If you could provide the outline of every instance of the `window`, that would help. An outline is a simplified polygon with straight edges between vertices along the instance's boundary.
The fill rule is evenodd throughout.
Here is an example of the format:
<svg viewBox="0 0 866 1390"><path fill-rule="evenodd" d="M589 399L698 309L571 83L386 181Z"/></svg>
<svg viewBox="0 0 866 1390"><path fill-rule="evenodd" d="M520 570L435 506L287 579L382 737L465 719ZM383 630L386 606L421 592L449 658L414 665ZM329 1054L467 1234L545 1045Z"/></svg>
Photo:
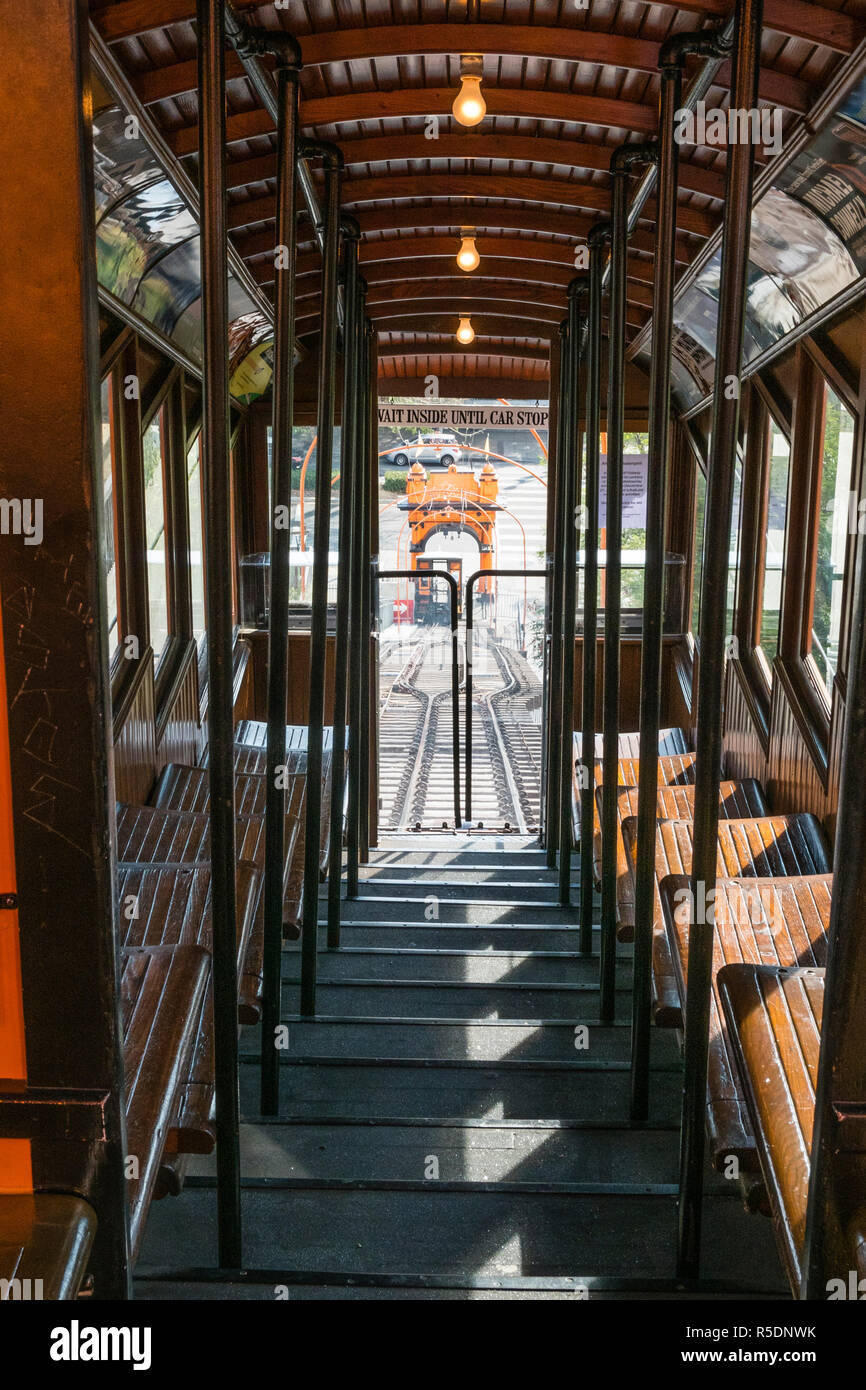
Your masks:
<svg viewBox="0 0 866 1390"><path fill-rule="evenodd" d="M199 645L206 630L204 547L202 508L201 455L199 434L187 455L187 494L188 498L190 583L192 607L192 634Z"/></svg>
<svg viewBox="0 0 866 1390"><path fill-rule="evenodd" d="M115 439L112 377L108 376L101 384L101 401L102 478L103 482L104 514L103 545L106 585L109 651L109 660L113 661L120 639L119 610L119 571L117 561L117 529L115 471Z"/></svg>
<svg viewBox="0 0 866 1390"><path fill-rule="evenodd" d="M740 522L742 498L742 462L736 462L732 503L727 591L726 625L725 632L730 635L733 631L740 561L740 543L741 533Z"/></svg>
<svg viewBox="0 0 866 1390"><path fill-rule="evenodd" d="M769 669L778 653L785 536L786 529L790 464L790 445L786 436L770 416L768 430L765 487L766 504L764 534L763 577L758 577L760 601L757 617L757 646Z"/></svg>
<svg viewBox="0 0 866 1390"><path fill-rule="evenodd" d="M143 436L144 487L147 565L148 604L150 628L150 640L156 667L165 651L170 630L169 593L166 536L166 489L164 447L164 421L162 410L149 425Z"/></svg>
<svg viewBox="0 0 866 1390"><path fill-rule="evenodd" d="M817 500L815 555L811 601L811 618L808 654L822 690L830 698L838 657L847 542L854 429L854 419L836 394L827 386L825 392L822 449Z"/></svg>
<svg viewBox="0 0 866 1390"><path fill-rule="evenodd" d="M702 469L696 463L696 488L695 523L693 535L693 572L690 617L690 629L693 635L698 636L700 629L700 613L706 499L706 479Z"/></svg>

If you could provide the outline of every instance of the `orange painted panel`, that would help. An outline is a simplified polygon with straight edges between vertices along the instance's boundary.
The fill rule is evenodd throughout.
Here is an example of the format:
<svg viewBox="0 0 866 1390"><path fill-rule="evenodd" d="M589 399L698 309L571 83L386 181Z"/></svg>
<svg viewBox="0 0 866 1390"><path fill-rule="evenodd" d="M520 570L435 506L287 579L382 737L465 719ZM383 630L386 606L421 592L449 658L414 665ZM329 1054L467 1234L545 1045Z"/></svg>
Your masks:
<svg viewBox="0 0 866 1390"><path fill-rule="evenodd" d="M25 1082L27 1077L18 916L14 911L0 911L0 1082ZM11 768L7 709L8 711L2 621L2 609L0 609L0 893L17 893L17 883L15 866ZM30 1143L26 1140L0 1140L0 1191L8 1193L32 1191L32 1177Z"/></svg>

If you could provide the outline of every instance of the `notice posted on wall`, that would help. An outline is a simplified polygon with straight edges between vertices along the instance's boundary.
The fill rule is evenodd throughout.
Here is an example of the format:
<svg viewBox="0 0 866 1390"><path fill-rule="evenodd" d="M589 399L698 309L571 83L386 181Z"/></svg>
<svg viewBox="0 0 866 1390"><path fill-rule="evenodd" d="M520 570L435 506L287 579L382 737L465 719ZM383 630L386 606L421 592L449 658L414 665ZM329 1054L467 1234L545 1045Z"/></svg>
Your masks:
<svg viewBox="0 0 866 1390"><path fill-rule="evenodd" d="M622 523L623 529L646 528L646 504L648 457L646 453L636 454L624 454L623 461L623 502ZM607 523L607 457L602 453L600 472L600 496L599 527L604 528Z"/></svg>

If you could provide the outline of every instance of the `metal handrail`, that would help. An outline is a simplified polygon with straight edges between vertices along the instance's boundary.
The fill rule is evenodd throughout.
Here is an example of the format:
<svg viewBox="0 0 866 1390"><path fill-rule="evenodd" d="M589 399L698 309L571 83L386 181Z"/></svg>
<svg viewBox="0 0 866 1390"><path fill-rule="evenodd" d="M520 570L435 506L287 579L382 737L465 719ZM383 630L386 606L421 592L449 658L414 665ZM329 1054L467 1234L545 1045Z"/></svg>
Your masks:
<svg viewBox="0 0 866 1390"><path fill-rule="evenodd" d="M406 579L415 582L432 579L448 582L450 592L450 607L452 652L451 663L452 705L452 750L455 828L460 829L462 824L461 817L460 775L459 760L460 752L459 707L458 633L459 587L457 579L450 573L443 571L395 570L381 571L377 570L375 576L376 582L385 579Z"/></svg>
<svg viewBox="0 0 866 1390"><path fill-rule="evenodd" d="M504 578L547 578L548 570L512 569L501 569L496 568L476 571L466 581L465 587L466 609L466 677L465 681L466 701L466 785L465 814L467 821L471 819L472 726L472 688L473 602L473 591L476 581L483 577Z"/></svg>

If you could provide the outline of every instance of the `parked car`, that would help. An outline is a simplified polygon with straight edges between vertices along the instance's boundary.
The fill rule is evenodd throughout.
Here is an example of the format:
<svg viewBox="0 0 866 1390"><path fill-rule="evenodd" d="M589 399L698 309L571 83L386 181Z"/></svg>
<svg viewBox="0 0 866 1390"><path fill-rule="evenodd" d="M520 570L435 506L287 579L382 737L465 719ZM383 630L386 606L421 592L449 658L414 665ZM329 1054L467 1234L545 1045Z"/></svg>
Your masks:
<svg viewBox="0 0 866 1390"><path fill-rule="evenodd" d="M462 453L458 440L452 433L420 434L414 443L397 446L383 457L384 462L399 467L408 467L411 463L418 462L425 465L440 464L446 468L461 461Z"/></svg>

